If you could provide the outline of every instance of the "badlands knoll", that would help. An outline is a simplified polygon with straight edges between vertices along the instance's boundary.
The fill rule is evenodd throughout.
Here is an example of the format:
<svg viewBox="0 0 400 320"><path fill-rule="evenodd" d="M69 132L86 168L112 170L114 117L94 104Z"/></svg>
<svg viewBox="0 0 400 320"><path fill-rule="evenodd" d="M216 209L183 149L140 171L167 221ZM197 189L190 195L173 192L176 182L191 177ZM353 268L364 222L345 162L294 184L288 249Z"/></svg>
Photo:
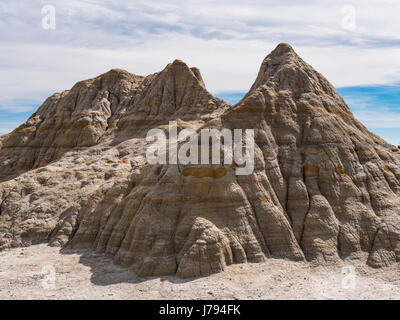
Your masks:
<svg viewBox="0 0 400 320"><path fill-rule="evenodd" d="M115 69L92 79L79 82L72 89L50 96L27 122L0 139L0 249L18 248L43 243L70 249L91 249L111 257L115 263L129 267L141 276L175 274L181 277L203 276L222 271L230 264L252 262L261 263L273 258L322 264L353 260L375 267L394 265L400 261L400 151L370 132L354 118L349 108L330 83L297 55L289 45L281 44L264 59L256 80L248 93L238 104L232 105L211 95L206 89L199 70L177 60L167 66L163 71L144 77ZM160 128L168 132L168 121L177 121L179 129L190 128L198 131L205 128L254 129L255 149L255 171L249 175L235 175L235 165L149 165L146 160L146 135L149 129Z"/></svg>

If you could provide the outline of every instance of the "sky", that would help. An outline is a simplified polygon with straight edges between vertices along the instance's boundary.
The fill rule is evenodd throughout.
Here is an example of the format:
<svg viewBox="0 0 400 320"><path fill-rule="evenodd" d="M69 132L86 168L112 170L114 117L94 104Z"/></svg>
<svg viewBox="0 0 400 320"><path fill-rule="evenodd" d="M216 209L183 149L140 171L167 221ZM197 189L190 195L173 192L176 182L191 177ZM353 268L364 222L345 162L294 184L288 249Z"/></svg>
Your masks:
<svg viewBox="0 0 400 320"><path fill-rule="evenodd" d="M400 145L400 18L400 1L395 0L363 1L340 0L313 1L256 1L208 0L176 1L154 0L150 1L124 0L117 1L77 0L64 1L60 0L1 0L0 8L0 134L7 133L27 119L49 95L70 88L79 80L91 78L114 68L122 68L136 74L145 75L162 70L168 63L178 58L200 69L208 90L217 96L234 103L248 90L255 79L263 58L281 42L289 42L299 55L327 78L346 100L356 117L371 130L393 144Z"/></svg>

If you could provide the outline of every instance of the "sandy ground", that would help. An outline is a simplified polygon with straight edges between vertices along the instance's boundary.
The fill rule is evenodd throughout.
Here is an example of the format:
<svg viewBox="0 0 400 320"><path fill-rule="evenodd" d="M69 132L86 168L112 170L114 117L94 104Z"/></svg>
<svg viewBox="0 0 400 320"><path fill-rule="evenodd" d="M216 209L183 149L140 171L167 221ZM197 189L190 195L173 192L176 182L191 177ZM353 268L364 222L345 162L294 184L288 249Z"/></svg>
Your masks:
<svg viewBox="0 0 400 320"><path fill-rule="evenodd" d="M225 272L202 278L185 280L171 276L144 278L138 277L131 271L114 265L110 259L102 255L87 251L60 253L59 248L53 248L46 245L37 245L26 248L21 248L0 252L0 299L203 299L400 299L400 265L379 269L372 269L360 263L354 264L346 262L333 266L313 266L303 263L272 259L265 263L237 265L229 266Z"/></svg>

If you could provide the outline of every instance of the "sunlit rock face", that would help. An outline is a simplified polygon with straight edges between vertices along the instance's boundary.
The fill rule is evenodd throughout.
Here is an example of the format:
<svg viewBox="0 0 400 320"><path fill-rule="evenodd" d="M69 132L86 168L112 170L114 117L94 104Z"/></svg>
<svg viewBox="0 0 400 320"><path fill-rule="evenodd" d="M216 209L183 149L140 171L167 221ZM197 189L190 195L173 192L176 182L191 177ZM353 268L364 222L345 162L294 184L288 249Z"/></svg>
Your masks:
<svg viewBox="0 0 400 320"><path fill-rule="evenodd" d="M256 82L240 102L233 106L211 95L206 89L199 70L177 59L162 71L143 78L117 68L95 78L79 82L71 90L51 95L26 123L0 139L0 250L43 242L69 248L92 248L114 257L116 263L127 266L140 275L176 274L182 277L202 276L221 271L231 263L260 262L274 258L330 263L342 259L360 259L374 267L386 266L400 260L400 151L370 132L355 119L345 102L327 80L299 57L289 45L281 44L263 60ZM236 164L193 165L171 164L150 165L146 159L148 129L159 128L167 133L169 121L176 121L179 130L188 128L199 132L205 128L254 130L254 171L248 175L236 175Z"/></svg>

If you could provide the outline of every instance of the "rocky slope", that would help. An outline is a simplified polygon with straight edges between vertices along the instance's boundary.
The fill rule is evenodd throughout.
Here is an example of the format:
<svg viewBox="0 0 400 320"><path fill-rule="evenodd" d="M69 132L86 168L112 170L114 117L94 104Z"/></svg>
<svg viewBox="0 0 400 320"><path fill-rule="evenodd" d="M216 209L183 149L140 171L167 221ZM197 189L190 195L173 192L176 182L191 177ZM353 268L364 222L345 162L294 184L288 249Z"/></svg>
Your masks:
<svg viewBox="0 0 400 320"><path fill-rule="evenodd" d="M322 263L343 259L366 259L366 263L375 267L387 266L400 260L400 159L399 150L370 132L354 118L347 105L327 80L299 57L288 44L280 44L263 62L255 83L245 97L235 107L213 96L206 90L199 71L177 60L158 73L144 77L134 75L122 70L112 70L96 78L80 82L71 89L51 96L26 123L1 139L0 160L0 249L23 246L44 242L70 248L92 248L113 257L115 262L130 267L140 275L177 274L182 277L206 275L224 270L225 266L234 263L261 262L271 257ZM169 120L177 120L179 128L255 129L255 169L253 174L246 176L235 175L235 165L150 165L146 163L146 132L152 128L166 129Z"/></svg>

